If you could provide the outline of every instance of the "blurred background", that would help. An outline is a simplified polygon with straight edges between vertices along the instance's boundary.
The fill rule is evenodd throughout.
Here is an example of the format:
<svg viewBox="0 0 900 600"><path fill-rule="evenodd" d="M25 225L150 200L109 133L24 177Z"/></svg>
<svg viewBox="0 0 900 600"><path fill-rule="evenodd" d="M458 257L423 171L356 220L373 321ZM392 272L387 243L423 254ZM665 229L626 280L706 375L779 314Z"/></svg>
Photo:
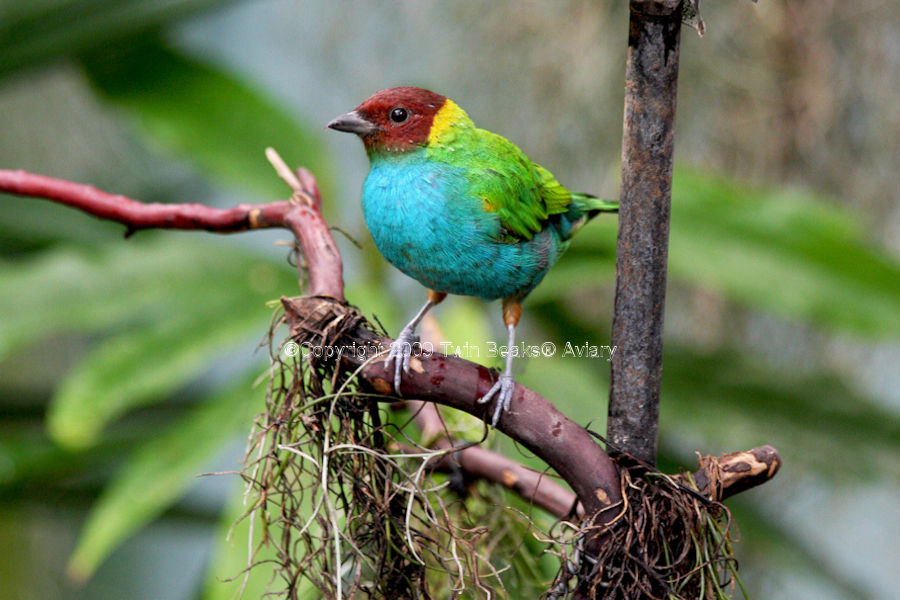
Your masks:
<svg viewBox="0 0 900 600"><path fill-rule="evenodd" d="M785 465L773 482L728 501L739 527L741 572L752 597L771 600L896 598L900 552L900 203L900 4L886 0L706 3L706 37L683 31L661 417L661 465L667 470L696 466L695 452L718 454L770 443L780 449ZM371 243L361 218L358 193L368 165L358 139L326 130L323 125L379 89L403 84L427 87L451 97L480 125L509 137L571 189L617 197L627 19L625 1L438 2L134 0L2 0L0 12L0 168L26 170L86 183L149 202L200 202L220 206L285 198L287 191L264 160L263 147L275 146L291 165L306 165L317 174L345 260L349 300L396 332L421 303L422 287L386 265ZM246 530L228 530L240 511L241 481L234 475L198 477L203 472L238 470L251 420L263 407L264 386L251 387L267 366L267 351L258 349L273 313L268 301L301 292L280 231L217 236L194 232L142 232L124 241L122 228L44 201L4 196L0 198L0 532L0 599L233 598L246 557ZM614 286L615 222L601 217L581 232L569 252L526 302L521 338L528 343L608 344ZM603 360L562 356L518 361L518 380L545 394L572 418L604 431L609 365ZM462 345L504 339L499 306L453 297L435 312L449 341ZM259 598L268 578L264 568L255 570L245 597ZM511 598L524 592L507 582Z"/></svg>

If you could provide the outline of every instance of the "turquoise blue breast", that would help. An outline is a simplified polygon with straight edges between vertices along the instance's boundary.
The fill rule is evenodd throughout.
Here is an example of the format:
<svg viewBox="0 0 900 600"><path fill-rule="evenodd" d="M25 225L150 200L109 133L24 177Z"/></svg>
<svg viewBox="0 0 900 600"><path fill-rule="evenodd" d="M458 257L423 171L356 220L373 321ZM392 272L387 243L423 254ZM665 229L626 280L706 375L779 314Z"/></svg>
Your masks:
<svg viewBox="0 0 900 600"><path fill-rule="evenodd" d="M480 200L467 194L468 182L461 168L445 164L425 161L423 151L421 159L414 155L375 157L364 185L362 199L365 220L377 247L386 259L403 272L435 291L492 299L524 296L537 285L567 245L552 226L525 242L510 244L493 241L502 229L496 215L485 211Z"/></svg>

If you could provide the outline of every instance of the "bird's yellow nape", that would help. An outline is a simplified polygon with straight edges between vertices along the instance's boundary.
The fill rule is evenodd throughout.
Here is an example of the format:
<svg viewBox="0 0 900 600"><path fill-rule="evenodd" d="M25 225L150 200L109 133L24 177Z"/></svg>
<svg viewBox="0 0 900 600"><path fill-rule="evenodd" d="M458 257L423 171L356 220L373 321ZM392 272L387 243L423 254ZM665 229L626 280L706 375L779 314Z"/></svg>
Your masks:
<svg viewBox="0 0 900 600"><path fill-rule="evenodd" d="M434 116L431 128L428 135L428 146L434 146L451 142L455 136L452 132L453 125L470 120L467 113L462 109L458 105L448 98L444 104Z"/></svg>

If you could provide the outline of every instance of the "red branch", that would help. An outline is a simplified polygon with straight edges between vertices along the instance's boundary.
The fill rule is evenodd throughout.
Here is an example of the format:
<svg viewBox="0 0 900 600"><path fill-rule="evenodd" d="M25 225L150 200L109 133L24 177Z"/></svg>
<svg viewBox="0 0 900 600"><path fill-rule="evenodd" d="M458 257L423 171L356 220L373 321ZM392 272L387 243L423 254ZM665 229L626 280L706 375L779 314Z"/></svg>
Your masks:
<svg viewBox="0 0 900 600"><path fill-rule="evenodd" d="M426 441L433 440L428 446L434 449L446 450L461 447L459 451L428 463L429 467L436 470L451 470L454 463L470 478L482 479L500 484L558 518L568 518L572 513L583 517L583 510L574 493L558 483L549 475L529 468L503 455L477 445L457 444L449 437L437 404L418 400L411 400L406 403Z"/></svg>
<svg viewBox="0 0 900 600"><path fill-rule="evenodd" d="M230 233L255 229L279 227L291 230L298 240L306 262L309 280L307 292L311 296L327 296L344 302L341 256L319 209L319 195L313 176L304 170L292 174L283 164L275 167L295 192L292 200L260 205L242 205L229 209L218 209L197 204L145 204L120 195L113 195L89 186L18 171L0 171L0 190L20 195L51 199L95 216L125 224L130 232L150 228L205 230L216 233ZM521 386L517 386L512 410L504 416L500 429L541 455L566 479L589 509L600 510L620 500L617 469L607 455L581 427L564 416L545 398ZM426 362L439 370L450 369L443 385L435 384L436 379L420 378L417 373L404 379L403 390L407 395L446 404L480 416L487 408L476 402L492 384L492 374L485 368L465 360L436 356L429 360L413 358L414 365ZM473 466L482 474L509 482L509 463L490 465L477 462ZM362 375L376 386L391 392L379 363L366 369ZM515 469L522 480L531 480L522 470ZM470 462L476 451L465 459Z"/></svg>
<svg viewBox="0 0 900 600"><path fill-rule="evenodd" d="M309 293L343 299L342 267L340 254L318 208L320 197L313 176L303 168L297 174L299 186L293 188L295 193L291 200L257 205L243 204L227 209L220 209L198 204L143 203L124 196L107 193L92 186L57 179L22 171L0 170L0 191L18 195L48 199L64 204L96 217L121 223L127 227L126 236L143 229L203 230L215 233L224 234L267 228L284 228L292 231L300 243L302 252L308 263L317 266L310 269Z"/></svg>
<svg viewBox="0 0 900 600"><path fill-rule="evenodd" d="M53 200L97 217L125 224L129 233L148 228L204 230L216 233L230 233L266 228L287 228L295 234L306 262L309 276L306 298L283 299L288 315L301 325L315 310L348 310L344 300L341 256L320 211L321 199L312 174L302 168L294 174L282 162L275 167L295 192L290 200L257 205L243 204L230 209L219 209L197 204L147 204L84 185L19 171L0 170L0 192ZM621 500L618 473L611 459L583 428L560 413L546 398L517 384L510 411L504 414L499 429L539 455L570 484L589 515L601 513ZM403 395L455 407L483 418L490 407L476 402L493 383L494 374L486 368L458 358L438 355L412 357L413 372L403 380ZM569 513L576 498L553 481L506 458L474 446L457 456L461 466L473 476L486 478L516 490L559 517ZM766 447L732 455L727 465L694 478L728 496L728 489L741 490L772 477L780 464L774 449ZM373 387L388 394L392 391L380 361L366 365L361 374ZM390 340L375 337L370 331L361 331L361 339L390 344ZM314 302L305 308L304 300Z"/></svg>
<svg viewBox="0 0 900 600"><path fill-rule="evenodd" d="M82 211L96 217L125 224L130 232L143 229L156 228L190 230L204 230L217 233L230 233L262 228L285 227L285 217L291 208L291 202L283 201L262 205L242 204L230 209L219 209L199 204L181 204L143 203L121 195L110 194L88 185L65 181L22 171L0 170L0 189L11 194L49 199Z"/></svg>

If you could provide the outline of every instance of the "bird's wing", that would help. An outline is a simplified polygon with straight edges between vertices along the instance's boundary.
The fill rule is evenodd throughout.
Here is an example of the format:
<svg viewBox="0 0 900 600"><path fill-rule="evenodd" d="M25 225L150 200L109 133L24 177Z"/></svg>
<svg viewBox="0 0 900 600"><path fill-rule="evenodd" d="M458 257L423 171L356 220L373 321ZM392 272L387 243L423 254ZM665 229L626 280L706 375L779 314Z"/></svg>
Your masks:
<svg viewBox="0 0 900 600"><path fill-rule="evenodd" d="M486 211L497 214L501 227L497 241L512 243L528 240L545 228L551 215L565 213L574 199L572 193L559 183L551 173L533 162L517 147L503 137L482 130L484 137L480 145L482 154L470 174L470 193L481 200Z"/></svg>

